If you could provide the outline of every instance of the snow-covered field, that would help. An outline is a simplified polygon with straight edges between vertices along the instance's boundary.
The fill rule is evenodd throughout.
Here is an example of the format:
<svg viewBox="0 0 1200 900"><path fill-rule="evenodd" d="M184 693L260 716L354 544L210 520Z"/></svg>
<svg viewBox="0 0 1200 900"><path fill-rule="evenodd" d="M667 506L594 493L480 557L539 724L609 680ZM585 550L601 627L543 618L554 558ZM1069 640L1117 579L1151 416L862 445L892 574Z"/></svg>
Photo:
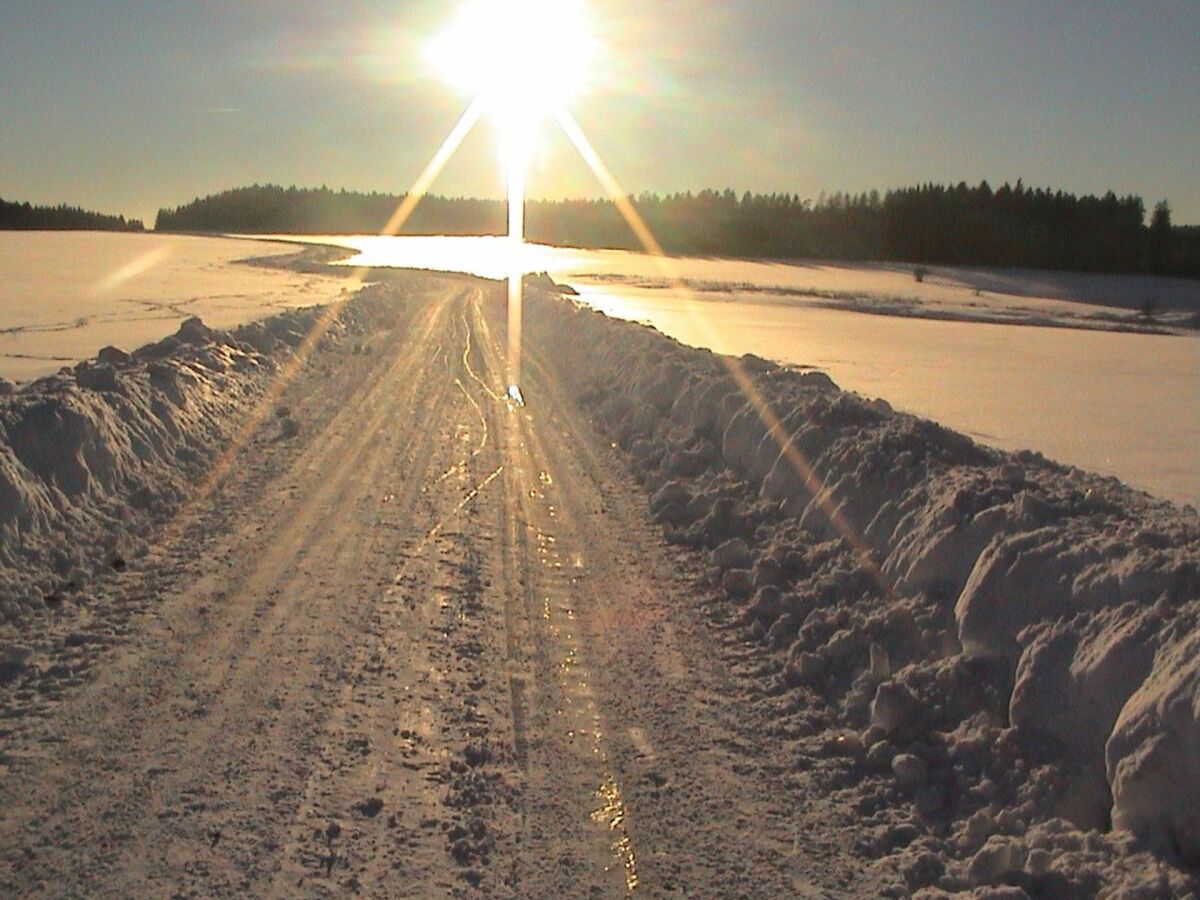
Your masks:
<svg viewBox="0 0 1200 900"><path fill-rule="evenodd" d="M259 319L285 308L318 304L337 296L344 286L342 279L231 263L240 259L289 251L289 247L225 239L172 235L89 232L3 232L0 241L0 377L16 381L28 381L57 371L61 367L93 356L99 348L110 345L129 351L173 333L185 318L195 315L214 327L228 328Z"/></svg>
<svg viewBox="0 0 1200 900"><path fill-rule="evenodd" d="M1129 323L1144 297L1176 310L1175 318L1200 312L1200 281L1055 272L934 269L922 284L914 280L911 268L897 265L797 265L718 259L672 259L665 273L663 260L623 251L586 251L531 245L522 268L548 272L577 289L589 304L613 316L644 322L685 343L731 354L749 353L825 371L842 387L888 400L896 408L926 416L1001 449L1035 449L1054 459L1118 478L1163 497L1200 507L1200 338L1194 334L1139 334L1110 330L1118 322ZM414 267L468 272L491 278L503 277L510 262L504 239L482 238L317 236L298 239L358 249L347 265ZM685 294L668 286L667 274L696 286ZM1039 322L1076 327L1028 327Z"/></svg>

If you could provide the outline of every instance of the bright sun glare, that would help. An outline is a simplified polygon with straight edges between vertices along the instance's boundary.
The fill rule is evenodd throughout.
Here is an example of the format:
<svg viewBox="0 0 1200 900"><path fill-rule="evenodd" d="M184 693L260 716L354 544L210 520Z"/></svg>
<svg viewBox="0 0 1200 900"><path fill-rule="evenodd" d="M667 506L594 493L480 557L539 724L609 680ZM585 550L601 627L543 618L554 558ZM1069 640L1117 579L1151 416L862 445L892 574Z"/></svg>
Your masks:
<svg viewBox="0 0 1200 900"><path fill-rule="evenodd" d="M508 231L510 268L508 280L508 397L517 407L525 404L520 388L525 184L539 128L546 117L562 121L569 103L580 92L595 45L582 0L471 0L461 11L451 27L428 46L428 57L448 81L470 92L473 102L417 184L423 190L483 112L495 118L499 129L501 157L508 185ZM412 208L406 203L393 219L402 220Z"/></svg>
<svg viewBox="0 0 1200 900"><path fill-rule="evenodd" d="M462 9L450 27L429 45L428 57L447 80L478 98L500 129L502 159L508 172L529 163L536 134L542 122L578 96L584 87L588 68L595 50L595 42L582 0L473 0Z"/></svg>

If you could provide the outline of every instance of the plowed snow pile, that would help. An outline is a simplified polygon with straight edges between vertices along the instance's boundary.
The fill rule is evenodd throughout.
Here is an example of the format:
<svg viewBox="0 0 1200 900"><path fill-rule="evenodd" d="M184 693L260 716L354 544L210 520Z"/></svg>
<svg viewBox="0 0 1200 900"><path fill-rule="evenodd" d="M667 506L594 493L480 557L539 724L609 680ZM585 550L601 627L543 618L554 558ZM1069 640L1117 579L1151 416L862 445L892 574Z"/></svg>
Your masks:
<svg viewBox="0 0 1200 900"><path fill-rule="evenodd" d="M939 426L839 390L826 376L743 356L741 384L720 356L680 345L642 326L611 320L563 298L540 296L532 299L526 332L563 355L576 392L607 436L625 450L669 539L708 555L707 582L735 625L774 653L767 694L805 782L822 790L850 791L869 831L856 849L896 877L896 892L1002 889L996 896L1088 896L1128 890L1145 897L1196 891L1200 846L1200 548L1196 516L1107 479L1055 464L1030 451L1003 455Z"/></svg>
<svg viewBox="0 0 1200 900"><path fill-rule="evenodd" d="M188 498L234 435L275 410L261 407L265 393L280 369L308 341L335 342L364 329L381 306L381 287L366 290L334 315L321 306L295 310L227 332L214 331L195 318L185 321L176 334L129 354L110 347L97 357L16 391L0 382L0 600L0 667L7 671L22 664L21 643L4 643L4 632L18 637L48 608L69 602L101 568L124 568L126 558L144 548L145 538ZM290 423L282 417L278 429L285 433Z"/></svg>

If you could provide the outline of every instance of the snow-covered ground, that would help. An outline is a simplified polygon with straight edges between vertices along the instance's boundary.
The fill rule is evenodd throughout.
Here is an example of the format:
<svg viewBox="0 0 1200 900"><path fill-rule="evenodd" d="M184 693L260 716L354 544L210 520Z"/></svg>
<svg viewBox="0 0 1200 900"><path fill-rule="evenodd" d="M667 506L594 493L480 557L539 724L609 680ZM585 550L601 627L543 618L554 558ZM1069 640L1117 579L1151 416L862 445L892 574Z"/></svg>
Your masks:
<svg viewBox="0 0 1200 900"><path fill-rule="evenodd" d="M699 351L539 289L527 294L527 410L504 403L506 300L501 286L400 272L345 304L289 312L227 334L190 319L173 336L128 355L113 350L0 399L0 712L0 894L27 894L51 883L66 894L157 895L171 889L234 896L345 888L368 894L430 895L429 884L506 884L526 896L614 895L638 885L696 896L715 883L747 896L795 895L799 871L817 894L1004 897L1197 896L1200 859L1200 522L1195 513L1032 453L989 450L946 428L838 389L824 373Z"/></svg>
<svg viewBox="0 0 1200 900"><path fill-rule="evenodd" d="M226 239L171 235L92 232L3 232L0 241L0 377L26 382L91 356L108 344L129 351L175 332L183 320L195 314L214 327L231 328L285 309L329 301L344 288L343 280L319 275L233 264L235 260L287 251L289 247Z"/></svg>
<svg viewBox="0 0 1200 900"><path fill-rule="evenodd" d="M522 268L549 271L577 288L587 302L611 315L645 322L686 343L735 354L748 353L824 370L841 385L938 421L1003 449L1033 448L1059 460L1116 477L1176 502L1200 505L1200 337L1112 332L1148 294L1176 311L1200 310L1200 282L1062 273L936 269L919 285L905 266L796 265L710 259L661 260L623 251L583 251L530 245ZM90 356L105 344L130 349L173 333L187 315L198 315L215 327L234 327L278 309L327 301L344 287L336 278L231 263L285 249L283 244L185 236L90 233L6 233L0 244L0 377L24 382ZM502 277L511 263L507 243L496 238L278 236L287 240L341 245L362 251L346 264L426 268ZM979 317L998 323L1050 322L1075 328L979 324ZM693 285L686 292L670 288L667 275Z"/></svg>
<svg viewBox="0 0 1200 900"><path fill-rule="evenodd" d="M894 407L926 416L1002 449L1037 449L1052 458L1121 479L1163 497L1200 506L1200 338L892 317L779 303L761 295L741 294L734 303L726 294L700 293L686 299L655 288L580 286L581 295L592 306L614 316L647 323L685 343L725 353L747 353L821 369L846 389L888 400Z"/></svg>
<svg viewBox="0 0 1200 900"><path fill-rule="evenodd" d="M896 408L926 416L1001 449L1035 449L1054 459L1119 478L1165 498L1200 506L1200 336L1113 332L1114 320L1128 324L1144 297L1189 316L1200 310L1200 282L1135 276L933 268L923 284L915 281L910 267L882 264L802 265L711 259L660 259L621 251L587 251L529 245L521 268L548 272L577 289L589 304L613 316L644 322L685 343L731 354L749 353L825 371L842 387L888 400ZM336 244L360 251L346 265L414 267L468 272L491 278L504 277L511 257L503 238L316 236L297 240ZM694 286L684 292L669 287L668 275ZM1040 322L1077 327L1028 327Z"/></svg>

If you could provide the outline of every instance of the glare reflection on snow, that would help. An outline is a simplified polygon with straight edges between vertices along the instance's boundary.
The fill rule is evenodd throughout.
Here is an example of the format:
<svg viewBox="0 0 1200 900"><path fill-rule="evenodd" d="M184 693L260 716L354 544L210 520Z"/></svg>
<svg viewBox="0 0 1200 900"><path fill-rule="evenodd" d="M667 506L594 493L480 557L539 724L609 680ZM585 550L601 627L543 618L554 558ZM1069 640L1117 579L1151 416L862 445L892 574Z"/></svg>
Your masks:
<svg viewBox="0 0 1200 900"><path fill-rule="evenodd" d="M601 765L602 781L594 793L601 803L590 814L590 819L615 835L609 846L615 860L605 871L621 868L628 894L632 894L641 884L632 839L627 829L627 810L620 787L612 770L606 750L602 720L590 686L588 673L580 657L580 637L575 627L577 613L568 602L552 603L552 597L543 595L542 616L548 633L559 642L564 655L555 665L566 692L561 697L562 706L555 711L573 726L566 730L566 738L586 742L581 749L590 754ZM564 569L555 536L539 530L536 536L537 553L543 566L558 571ZM569 553L573 567L579 569L584 566L582 553ZM542 471L538 476L543 485L549 486L554 482L548 472ZM562 628L555 620L555 608L570 625ZM548 512L554 508L547 504Z"/></svg>
<svg viewBox="0 0 1200 900"><path fill-rule="evenodd" d="M640 885L635 852L631 840L626 830L626 809L619 786L610 775L600 786L596 793L602 804L592 815L592 819L618 834L612 845L612 850L622 862L627 890L631 893Z"/></svg>

